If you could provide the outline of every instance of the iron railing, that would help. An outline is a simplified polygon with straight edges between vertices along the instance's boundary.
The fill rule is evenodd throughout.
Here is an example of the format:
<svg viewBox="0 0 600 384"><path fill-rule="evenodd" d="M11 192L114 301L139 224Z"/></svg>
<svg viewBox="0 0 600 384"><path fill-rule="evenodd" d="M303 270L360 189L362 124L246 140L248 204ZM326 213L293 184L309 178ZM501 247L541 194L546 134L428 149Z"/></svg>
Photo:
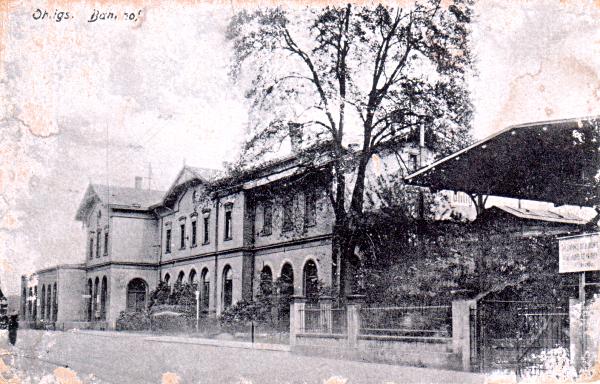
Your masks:
<svg viewBox="0 0 600 384"><path fill-rule="evenodd" d="M343 335L347 334L347 314L345 308L332 308L328 306L320 306L307 306L304 308L299 310L299 315L302 320L300 324L299 331L300 333L311 334L334 334Z"/></svg>

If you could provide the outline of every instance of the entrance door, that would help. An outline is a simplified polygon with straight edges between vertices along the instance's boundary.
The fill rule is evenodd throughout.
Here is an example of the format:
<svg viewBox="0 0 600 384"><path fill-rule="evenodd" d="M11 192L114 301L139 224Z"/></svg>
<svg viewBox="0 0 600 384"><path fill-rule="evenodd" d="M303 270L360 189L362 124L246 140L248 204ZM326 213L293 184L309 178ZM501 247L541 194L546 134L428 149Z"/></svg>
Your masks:
<svg viewBox="0 0 600 384"><path fill-rule="evenodd" d="M147 284L143 279L137 278L130 281L128 285L127 292L127 311L143 311L146 307L146 300Z"/></svg>

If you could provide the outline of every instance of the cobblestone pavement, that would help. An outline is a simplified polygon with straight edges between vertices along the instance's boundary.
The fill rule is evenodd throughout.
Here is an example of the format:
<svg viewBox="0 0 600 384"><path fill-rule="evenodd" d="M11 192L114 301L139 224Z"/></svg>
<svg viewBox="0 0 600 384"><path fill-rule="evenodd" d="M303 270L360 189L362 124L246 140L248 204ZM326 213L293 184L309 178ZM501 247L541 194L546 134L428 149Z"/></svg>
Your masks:
<svg viewBox="0 0 600 384"><path fill-rule="evenodd" d="M20 330L16 347L9 347L5 338L0 340L0 350L4 364L0 365L1 383L66 383L70 384L83 383L99 384L110 383L225 383L247 384L278 383L352 384L365 383L484 383L484 376L469 373L358 362L297 355L287 352L244 349L168 342L146 341L144 336L132 334L120 334L102 335L83 332L52 332Z"/></svg>

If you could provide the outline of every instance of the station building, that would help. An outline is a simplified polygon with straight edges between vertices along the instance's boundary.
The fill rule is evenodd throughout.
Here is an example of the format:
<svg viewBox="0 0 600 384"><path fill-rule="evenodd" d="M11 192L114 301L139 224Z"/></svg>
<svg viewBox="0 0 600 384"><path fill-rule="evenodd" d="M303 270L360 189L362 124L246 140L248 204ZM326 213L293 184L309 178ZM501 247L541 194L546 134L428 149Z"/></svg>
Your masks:
<svg viewBox="0 0 600 384"><path fill-rule="evenodd" d="M95 184L89 184L74 218L83 224L88 236L80 264L53 266L22 277L21 318L26 323L47 323L59 329L78 327L85 328L114 329L119 312L141 310L147 306L150 292L162 281L171 284L184 281L197 284L202 309L215 317L239 300L250 299L258 293L260 280L284 278L293 288L287 294L306 295L316 288L315 280L322 286L331 286L335 277L332 256L332 229L334 214L329 195L332 187L332 172L326 159L315 161L316 152L305 162L302 156L292 156L260 166L235 176L219 174L216 170L184 166L167 191L146 190L141 187L141 178L136 178L135 187L120 187ZM432 152L406 141L398 147L376 155L370 166L370 178L378 178L382 173L414 171L419 165L432 161Z"/></svg>

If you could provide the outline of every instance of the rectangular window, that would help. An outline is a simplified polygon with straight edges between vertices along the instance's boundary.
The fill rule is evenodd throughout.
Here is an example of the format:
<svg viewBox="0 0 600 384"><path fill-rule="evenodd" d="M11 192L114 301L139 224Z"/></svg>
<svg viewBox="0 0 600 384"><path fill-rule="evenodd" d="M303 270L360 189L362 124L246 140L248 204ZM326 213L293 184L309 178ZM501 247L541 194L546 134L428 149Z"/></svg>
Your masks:
<svg viewBox="0 0 600 384"><path fill-rule="evenodd" d="M104 236L104 255L106 256L108 253L109 232L105 231Z"/></svg>
<svg viewBox="0 0 600 384"><path fill-rule="evenodd" d="M267 203L264 205L263 212L263 225L262 234L265 235L271 235L272 231L272 207L271 203Z"/></svg>
<svg viewBox="0 0 600 384"><path fill-rule="evenodd" d="M232 238L232 208L233 204L229 203L225 205L225 220L224 227L225 225L224 232L225 230L224 236L224 240L231 240Z"/></svg>
<svg viewBox="0 0 600 384"><path fill-rule="evenodd" d="M292 230L293 226L293 196L288 196L284 198L283 205L283 223L282 230L284 231L288 231Z"/></svg>
<svg viewBox="0 0 600 384"><path fill-rule="evenodd" d="M100 229L97 233L96 246L96 258L100 257L101 245L101 231Z"/></svg>
<svg viewBox="0 0 600 384"><path fill-rule="evenodd" d="M171 230L170 228L166 230L165 250L166 253L170 253L171 251Z"/></svg>
<svg viewBox="0 0 600 384"><path fill-rule="evenodd" d="M197 223L195 219L191 222L192 229L191 227L192 233L191 246L194 247L197 245Z"/></svg>
<svg viewBox="0 0 600 384"><path fill-rule="evenodd" d="M182 249L186 247L185 238L186 233L185 230L185 224L180 224L180 248Z"/></svg>
<svg viewBox="0 0 600 384"><path fill-rule="evenodd" d="M204 214L203 221L203 244L208 244L209 242L209 232L210 218L210 214L209 212Z"/></svg>
<svg viewBox="0 0 600 384"><path fill-rule="evenodd" d="M89 258L92 259L93 259L93 250L94 248L93 237L90 237L89 242Z"/></svg>
<svg viewBox="0 0 600 384"><path fill-rule="evenodd" d="M316 225L316 195L314 191L310 191L305 193L305 226L312 226Z"/></svg>

